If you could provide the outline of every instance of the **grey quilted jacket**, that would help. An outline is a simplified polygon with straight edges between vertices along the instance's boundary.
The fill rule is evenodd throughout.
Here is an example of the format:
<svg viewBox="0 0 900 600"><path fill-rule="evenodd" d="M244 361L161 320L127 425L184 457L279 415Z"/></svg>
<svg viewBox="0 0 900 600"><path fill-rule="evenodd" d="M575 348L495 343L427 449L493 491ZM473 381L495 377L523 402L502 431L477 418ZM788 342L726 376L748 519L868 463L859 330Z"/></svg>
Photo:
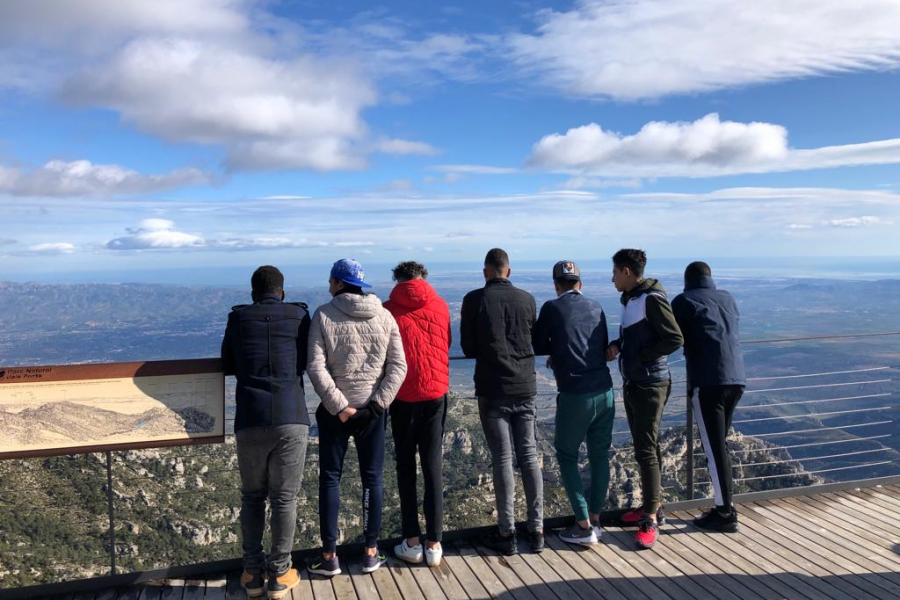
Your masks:
<svg viewBox="0 0 900 600"><path fill-rule="evenodd" d="M399 329L391 313L384 309L381 302L374 294L361 295L348 293L336 296L329 303L318 308L312 320L309 335L307 375L326 410L335 416L349 406L360 408L375 401L385 410L391 404L405 379L407 367Z"/></svg>

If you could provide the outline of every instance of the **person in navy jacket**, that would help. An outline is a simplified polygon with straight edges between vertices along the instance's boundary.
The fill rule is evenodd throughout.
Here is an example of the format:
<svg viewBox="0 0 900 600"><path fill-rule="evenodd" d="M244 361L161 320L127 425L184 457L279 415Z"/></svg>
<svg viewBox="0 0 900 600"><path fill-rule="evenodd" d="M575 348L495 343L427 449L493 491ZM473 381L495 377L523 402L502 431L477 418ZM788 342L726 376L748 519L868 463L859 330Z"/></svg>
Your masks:
<svg viewBox="0 0 900 600"><path fill-rule="evenodd" d="M234 306L229 316L221 351L224 373L237 378L235 428L239 469L241 477L241 522L244 571L240 581L250 597L283 598L299 581L299 574L292 568L291 553L296 525L296 503L302 480L310 424L303 387L303 373L306 367L310 318L305 303L284 303L284 276L274 266L262 266L253 273L251 280L253 304ZM271 548L267 558L262 545L267 497L270 504Z"/></svg>
<svg viewBox="0 0 900 600"><path fill-rule="evenodd" d="M739 313L737 304L731 294L716 287L708 264L699 261L688 264L684 275L685 285L684 292L672 301L673 312L684 337L684 353L686 361L688 396L691 400L709 466L709 472L717 506L693 521L696 526L717 531L734 532L738 530L737 514L732 505L732 468L726 441L734 410L742 396L746 382L739 336Z"/></svg>

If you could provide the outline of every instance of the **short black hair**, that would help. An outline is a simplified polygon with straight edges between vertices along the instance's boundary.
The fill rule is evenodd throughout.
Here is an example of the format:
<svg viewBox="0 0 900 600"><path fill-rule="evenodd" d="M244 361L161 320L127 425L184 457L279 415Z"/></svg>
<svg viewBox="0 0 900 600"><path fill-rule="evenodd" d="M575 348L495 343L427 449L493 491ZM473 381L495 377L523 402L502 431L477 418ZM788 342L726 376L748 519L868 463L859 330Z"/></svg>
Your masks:
<svg viewBox="0 0 900 600"><path fill-rule="evenodd" d="M495 273L500 274L506 269L509 268L509 257L506 251L500 248L491 248L485 257L484 266Z"/></svg>
<svg viewBox="0 0 900 600"><path fill-rule="evenodd" d="M685 280L691 280L706 276L708 277L712 275L710 266L706 263L702 261L696 261L689 264L686 268L684 274Z"/></svg>
<svg viewBox="0 0 900 600"><path fill-rule="evenodd" d="M642 250L638 249L621 249L613 255L612 260L615 266L621 270L627 266L635 276L642 278L647 261L646 253Z"/></svg>
<svg viewBox="0 0 900 600"><path fill-rule="evenodd" d="M554 279L555 284L559 286L563 291L569 291L575 289L580 280L580 279L562 278Z"/></svg>
<svg viewBox="0 0 900 600"><path fill-rule="evenodd" d="M392 269L392 272L394 281L401 282L412 280L418 278L427 279L428 271L426 267L420 263L413 261L405 261L400 263Z"/></svg>
<svg viewBox="0 0 900 600"><path fill-rule="evenodd" d="M251 284L253 292L258 294L277 293L283 290L284 284L284 277L280 270L273 266L269 265L258 267L251 277Z"/></svg>

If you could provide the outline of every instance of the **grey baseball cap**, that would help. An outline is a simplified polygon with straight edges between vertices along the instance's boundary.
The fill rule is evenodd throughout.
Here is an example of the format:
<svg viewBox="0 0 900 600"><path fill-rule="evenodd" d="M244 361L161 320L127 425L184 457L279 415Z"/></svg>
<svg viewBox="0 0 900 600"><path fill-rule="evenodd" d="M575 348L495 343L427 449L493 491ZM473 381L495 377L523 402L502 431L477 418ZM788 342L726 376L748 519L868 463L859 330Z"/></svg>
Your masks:
<svg viewBox="0 0 900 600"><path fill-rule="evenodd" d="M571 280L580 280L580 270L575 262L566 260L562 260L555 264L552 271L554 280L560 279Z"/></svg>

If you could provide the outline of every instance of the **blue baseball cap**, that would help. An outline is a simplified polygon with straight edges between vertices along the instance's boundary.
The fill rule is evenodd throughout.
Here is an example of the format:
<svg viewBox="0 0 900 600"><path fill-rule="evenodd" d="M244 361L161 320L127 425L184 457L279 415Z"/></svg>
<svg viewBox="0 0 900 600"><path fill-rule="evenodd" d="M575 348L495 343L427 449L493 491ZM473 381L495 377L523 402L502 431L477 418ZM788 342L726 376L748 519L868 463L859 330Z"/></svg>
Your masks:
<svg viewBox="0 0 900 600"><path fill-rule="evenodd" d="M348 284L357 286L361 288L371 288L372 286L364 282L364 272L361 264L354 259L341 259L334 263L331 272L331 277Z"/></svg>

